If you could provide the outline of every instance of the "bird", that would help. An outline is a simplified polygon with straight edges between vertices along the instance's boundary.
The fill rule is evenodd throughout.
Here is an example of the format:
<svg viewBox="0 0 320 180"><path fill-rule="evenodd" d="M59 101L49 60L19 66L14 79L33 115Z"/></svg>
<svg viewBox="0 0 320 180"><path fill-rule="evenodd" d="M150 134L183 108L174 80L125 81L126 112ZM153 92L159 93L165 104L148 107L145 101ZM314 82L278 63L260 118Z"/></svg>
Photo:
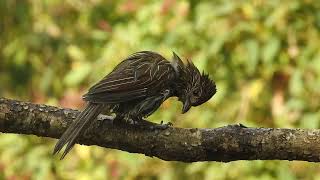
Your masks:
<svg viewBox="0 0 320 180"><path fill-rule="evenodd" d="M195 65L189 59L185 65L178 55L174 51L171 62L166 59L161 55L152 51L140 51L130 55L120 63L107 75L101 80L90 88L87 93L83 95L83 100L87 103L83 111L78 115L73 123L66 130L56 144L53 151L54 155L59 153L64 146L66 147L60 159L63 159L72 148L76 142L76 138L81 134L91 125L97 121L97 116L103 112L107 112L115 114L114 121L127 121L138 122L149 116L157 110L164 101L171 97L178 97L178 101L183 102L182 113L186 113L191 107L200 105L209 100L216 92L216 86L214 81L209 78L209 75L199 71Z"/></svg>

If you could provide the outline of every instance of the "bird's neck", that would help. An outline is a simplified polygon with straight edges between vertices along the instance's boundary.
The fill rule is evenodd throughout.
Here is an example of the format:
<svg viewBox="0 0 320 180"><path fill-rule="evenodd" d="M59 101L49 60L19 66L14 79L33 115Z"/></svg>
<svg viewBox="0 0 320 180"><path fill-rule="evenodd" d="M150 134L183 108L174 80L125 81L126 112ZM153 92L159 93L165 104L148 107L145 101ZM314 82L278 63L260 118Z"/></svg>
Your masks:
<svg viewBox="0 0 320 180"><path fill-rule="evenodd" d="M179 98L179 99L183 99L185 96L185 91L187 88L187 82L188 76L187 78L187 73L184 68L185 68L184 66L180 64L176 61L175 61L171 64L175 72L176 76L175 80L172 84L172 88L174 91L173 95Z"/></svg>
<svg viewBox="0 0 320 180"><path fill-rule="evenodd" d="M176 77L176 79L173 84L173 88L171 89L174 89L174 96L179 97L177 98L182 99L184 97L185 91L187 87L186 81L184 77L182 77L182 74L178 74Z"/></svg>

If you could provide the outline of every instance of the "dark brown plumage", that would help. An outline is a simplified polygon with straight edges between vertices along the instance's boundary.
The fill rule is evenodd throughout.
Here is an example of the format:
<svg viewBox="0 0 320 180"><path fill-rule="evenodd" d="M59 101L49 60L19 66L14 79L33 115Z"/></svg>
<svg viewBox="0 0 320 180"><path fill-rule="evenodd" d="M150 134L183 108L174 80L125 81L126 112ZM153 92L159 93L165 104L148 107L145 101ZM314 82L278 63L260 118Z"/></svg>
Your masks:
<svg viewBox="0 0 320 180"><path fill-rule="evenodd" d="M192 106L197 106L209 100L216 93L216 87L214 82L206 74L202 73L189 61L185 66L177 55L173 52L173 60L171 63L157 53L148 51L142 51L133 54L116 66L112 72L106 76L99 82L90 88L88 92L82 98L88 102L84 110L64 133L54 148L54 154L58 153L65 145L67 145L61 159L69 152L75 143L77 137L86 130L88 126L94 122L99 114L105 111L116 114L115 121L125 119L123 120L139 121L155 112L163 102L170 97L175 96L179 98L179 101L183 102L183 113L187 112Z"/></svg>

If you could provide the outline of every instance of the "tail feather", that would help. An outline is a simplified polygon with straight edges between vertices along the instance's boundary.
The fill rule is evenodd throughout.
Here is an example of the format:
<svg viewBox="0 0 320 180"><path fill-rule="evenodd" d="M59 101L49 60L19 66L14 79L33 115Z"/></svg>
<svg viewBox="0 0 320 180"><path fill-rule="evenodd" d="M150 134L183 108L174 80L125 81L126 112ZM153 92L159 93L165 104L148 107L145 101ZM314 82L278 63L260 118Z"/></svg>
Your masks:
<svg viewBox="0 0 320 180"><path fill-rule="evenodd" d="M79 135L80 133L84 132L85 128L91 125L99 114L100 114L103 109L104 106L102 104L98 104L88 103L88 104L84 110L79 115L76 119L64 133L59 140L55 146L53 153L54 154L55 154L59 153L62 148L66 145L67 145L63 154L60 159L63 159L66 155L72 148L75 143L76 139Z"/></svg>
<svg viewBox="0 0 320 180"><path fill-rule="evenodd" d="M85 117L90 111L92 107L89 106L91 105L87 105L87 107L80 113L76 119L68 128L63 134L60 138L56 145L55 146L53 153L54 154L56 154L60 152L60 151L63 147L68 141L69 138L70 140L70 137L81 122L84 123L86 119L85 118Z"/></svg>

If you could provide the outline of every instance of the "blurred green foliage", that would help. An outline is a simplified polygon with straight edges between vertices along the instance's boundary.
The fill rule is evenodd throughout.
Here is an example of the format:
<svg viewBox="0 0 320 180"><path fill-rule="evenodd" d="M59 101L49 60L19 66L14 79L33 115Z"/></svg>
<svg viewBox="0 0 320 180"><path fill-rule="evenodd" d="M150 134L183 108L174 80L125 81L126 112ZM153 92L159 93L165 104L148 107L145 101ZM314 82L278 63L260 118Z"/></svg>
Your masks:
<svg viewBox="0 0 320 180"><path fill-rule="evenodd" d="M48 0L38 1L16 0L1 0L0 8L0 96L66 107L82 108L81 96L88 87L99 80L124 58L135 51L146 50L157 51L169 59L173 50L182 57L190 59L202 70L208 71L217 83L218 92L210 101L200 107L193 108L188 114L180 115L181 105L174 99L168 100L150 119L156 122L167 120L180 127L213 128L228 124L241 123L250 126L301 128L320 128L320 3L316 0L252 0L224 1L220 0L204 1L181 1L177 0L151 1L141 0L137 1L67 0ZM242 161L225 164L216 162L190 163L166 162L141 155L96 147L76 146L63 162L52 157L51 153L55 140L30 136L0 134L0 179L232 179L320 179L320 167L316 164L302 162L272 161Z"/></svg>

